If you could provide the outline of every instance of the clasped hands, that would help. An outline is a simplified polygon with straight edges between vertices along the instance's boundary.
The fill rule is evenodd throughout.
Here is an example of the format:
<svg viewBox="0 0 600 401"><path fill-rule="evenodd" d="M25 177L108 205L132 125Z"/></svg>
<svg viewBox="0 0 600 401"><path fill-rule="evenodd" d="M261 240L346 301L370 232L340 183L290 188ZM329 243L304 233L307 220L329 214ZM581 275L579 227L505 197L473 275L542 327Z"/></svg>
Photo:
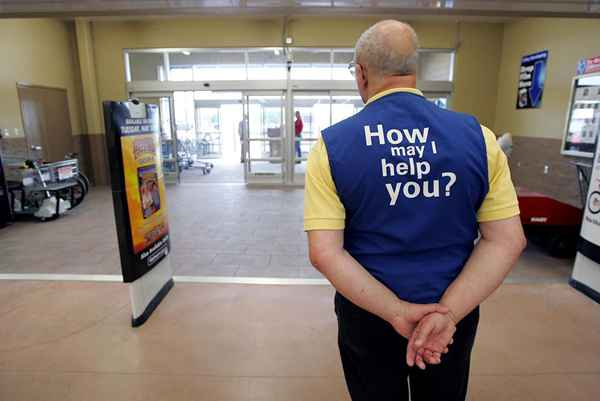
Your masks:
<svg viewBox="0 0 600 401"><path fill-rule="evenodd" d="M450 310L445 306L438 304L423 304L403 303L389 322L399 334L409 340L406 355L406 361L409 367L415 365L424 370L427 364L433 365L441 363L442 355L448 352L448 348L453 342L453 336L456 330L456 319Z"/></svg>

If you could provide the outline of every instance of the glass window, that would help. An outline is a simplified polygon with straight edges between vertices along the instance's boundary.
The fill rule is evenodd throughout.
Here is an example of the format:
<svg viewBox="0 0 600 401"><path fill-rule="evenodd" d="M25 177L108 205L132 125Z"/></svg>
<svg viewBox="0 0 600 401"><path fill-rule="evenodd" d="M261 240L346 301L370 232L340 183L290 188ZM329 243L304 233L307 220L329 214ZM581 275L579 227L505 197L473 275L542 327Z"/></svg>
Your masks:
<svg viewBox="0 0 600 401"><path fill-rule="evenodd" d="M293 64L291 74L291 78L297 80L328 80L332 78L331 63L331 50L294 50L292 54L293 58Z"/></svg>
<svg viewBox="0 0 600 401"><path fill-rule="evenodd" d="M136 81L146 80L151 81L162 80L164 79L163 68L163 53L150 53L152 52L143 53L129 52L129 61L131 77L131 80Z"/></svg>
<svg viewBox="0 0 600 401"><path fill-rule="evenodd" d="M174 81L193 81L193 69L190 65L189 67L181 66L176 67L170 66L169 80Z"/></svg>
<svg viewBox="0 0 600 401"><path fill-rule="evenodd" d="M212 108L200 107L196 109L197 111L198 125L200 132L218 132L220 129L219 112L219 108Z"/></svg>
<svg viewBox="0 0 600 401"><path fill-rule="evenodd" d="M418 74L419 81L453 81L453 61L454 57L452 52L432 51L422 51L419 53Z"/></svg>
<svg viewBox="0 0 600 401"><path fill-rule="evenodd" d="M350 73L348 66L351 61L353 61L354 56L354 52L346 50L342 51L334 50L333 57L332 76L333 80L354 80L354 77Z"/></svg>
<svg viewBox="0 0 600 401"><path fill-rule="evenodd" d="M348 94L340 94L338 95L332 95L332 125L347 118L359 112L365 106L360 96L356 95Z"/></svg>
<svg viewBox="0 0 600 401"><path fill-rule="evenodd" d="M171 73L175 70L175 75L170 76L170 80L188 80L201 81L224 80L247 80L246 69L245 55L243 50L232 51L226 50L214 50L216 51L184 52L170 53L169 57ZM189 80L189 72L191 68L192 76Z"/></svg>
<svg viewBox="0 0 600 401"><path fill-rule="evenodd" d="M282 49L278 48L271 50L248 51L248 80L286 80L286 57Z"/></svg>

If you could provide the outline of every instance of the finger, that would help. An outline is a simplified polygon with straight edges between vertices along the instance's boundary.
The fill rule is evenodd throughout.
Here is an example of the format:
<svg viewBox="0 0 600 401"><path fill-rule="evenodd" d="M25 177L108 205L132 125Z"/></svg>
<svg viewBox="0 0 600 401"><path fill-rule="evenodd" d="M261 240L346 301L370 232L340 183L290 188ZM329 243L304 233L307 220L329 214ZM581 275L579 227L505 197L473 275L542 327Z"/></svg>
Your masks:
<svg viewBox="0 0 600 401"><path fill-rule="evenodd" d="M439 352L435 352L427 350L429 355L427 359L427 363L431 365L439 365L442 361L442 356Z"/></svg>
<svg viewBox="0 0 600 401"><path fill-rule="evenodd" d="M428 321L423 324L424 325L419 325L415 338L414 344L418 348L422 347L423 345L434 328L434 324Z"/></svg>
<svg viewBox="0 0 600 401"><path fill-rule="evenodd" d="M444 314L446 314L451 310L448 307L440 304L436 304L436 312Z"/></svg>
<svg viewBox="0 0 600 401"><path fill-rule="evenodd" d="M427 369L426 368L426 366L421 356L417 356L416 359L416 363L419 368L423 370Z"/></svg>
<svg viewBox="0 0 600 401"><path fill-rule="evenodd" d="M415 359L416 358L416 354L415 350L411 344L409 343L407 347L406 358L406 362L409 367L415 366L414 365Z"/></svg>
<svg viewBox="0 0 600 401"><path fill-rule="evenodd" d="M425 358L425 362L429 365L436 365L437 363L437 359L432 355Z"/></svg>
<svg viewBox="0 0 600 401"><path fill-rule="evenodd" d="M416 355L417 357L417 350L415 346L414 345L415 335L419 328L417 327L410 337L407 346L406 359L407 365L411 367L414 366Z"/></svg>
<svg viewBox="0 0 600 401"><path fill-rule="evenodd" d="M447 347L443 350L443 354L447 354L449 351L448 347Z"/></svg>
<svg viewBox="0 0 600 401"><path fill-rule="evenodd" d="M450 345L453 344L454 341L452 337L449 342Z"/></svg>
<svg viewBox="0 0 600 401"><path fill-rule="evenodd" d="M442 305L436 304L423 304L416 308L416 316L415 316L417 321L422 319L425 315L436 312L445 313L447 313L448 309L448 308Z"/></svg>

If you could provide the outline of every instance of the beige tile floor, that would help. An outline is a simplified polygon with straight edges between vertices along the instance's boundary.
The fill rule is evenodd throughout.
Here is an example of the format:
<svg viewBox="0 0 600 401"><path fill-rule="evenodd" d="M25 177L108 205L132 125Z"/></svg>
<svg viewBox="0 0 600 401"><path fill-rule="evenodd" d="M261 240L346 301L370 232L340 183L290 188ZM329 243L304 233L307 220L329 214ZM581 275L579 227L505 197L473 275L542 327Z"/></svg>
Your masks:
<svg viewBox="0 0 600 401"><path fill-rule="evenodd" d="M301 278L317 278L321 276L308 264L306 237L302 230L303 193L301 189L280 190L276 189L248 189L242 184L197 183L168 187L168 202L172 239L172 263L176 275ZM109 188L94 188L81 206L58 220L46 223L20 222L0 231L0 273L47 273L120 274L111 195ZM551 258L534 246L530 246L509 278L509 282L567 282L572 268L572 260Z"/></svg>
<svg viewBox="0 0 600 401"><path fill-rule="evenodd" d="M1 281L0 289L0 401L132 400L289 401L348 401L336 349L336 325L332 307L332 289L327 286L256 286L213 284L177 284L147 323L137 330L129 327L128 290L123 283ZM564 284L506 284L482 306L482 318L474 352L469 401L596 401L600 394L600 318L598 305Z"/></svg>

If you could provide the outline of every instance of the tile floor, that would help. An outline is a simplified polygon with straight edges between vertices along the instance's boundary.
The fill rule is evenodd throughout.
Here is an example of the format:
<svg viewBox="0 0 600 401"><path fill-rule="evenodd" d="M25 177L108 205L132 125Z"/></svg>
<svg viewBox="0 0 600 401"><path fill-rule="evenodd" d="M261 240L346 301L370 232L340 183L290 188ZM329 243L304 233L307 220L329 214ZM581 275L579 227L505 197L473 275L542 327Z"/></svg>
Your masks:
<svg viewBox="0 0 600 401"><path fill-rule="evenodd" d="M172 238L172 264L176 275L300 278L320 278L319 274L308 264L306 236L302 230L303 194L302 189L249 189L242 184L195 183L168 187L168 201ZM110 189L94 188L81 206L55 221L45 223L31 222L20 222L0 231L0 273L64 273L87 274L120 274L120 269ZM534 246L529 246L509 278L508 282L567 282L572 268L572 260L552 258Z"/></svg>
<svg viewBox="0 0 600 401"><path fill-rule="evenodd" d="M0 316L5 324L0 325L0 400L17 401L123 400L265 401L348 401L336 348L336 323L332 308L332 289L327 286L260 286L213 284L177 284L146 324L134 330L129 325L128 287L119 283L0 281ZM473 358L469 401L596 401L600 392L600 318L597 304L564 284L506 284L482 306L482 316Z"/></svg>

